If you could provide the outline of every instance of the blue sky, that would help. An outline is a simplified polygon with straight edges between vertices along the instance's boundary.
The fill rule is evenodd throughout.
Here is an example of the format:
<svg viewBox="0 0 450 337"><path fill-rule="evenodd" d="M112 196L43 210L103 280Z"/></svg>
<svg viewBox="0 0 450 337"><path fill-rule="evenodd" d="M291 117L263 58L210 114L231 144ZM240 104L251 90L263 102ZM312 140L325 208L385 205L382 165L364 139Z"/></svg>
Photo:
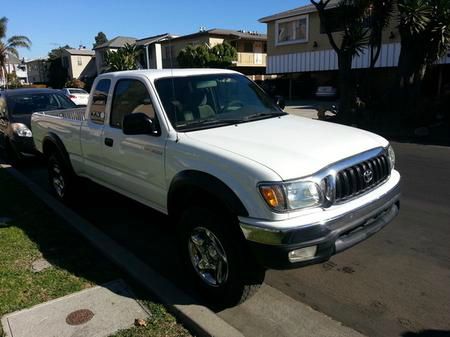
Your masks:
<svg viewBox="0 0 450 337"><path fill-rule="evenodd" d="M77 47L81 44L91 49L95 34L103 30L109 39L119 35L141 38L167 32L180 35L196 32L201 25L210 28L221 28L255 30L266 33L266 25L258 23L259 18L306 4L308 0L284 0L280 1L270 0L195 0L191 1L133 0L78 0L74 1L38 0L21 0L2 3L0 16L5 16L9 19L7 36L16 35L26 35L31 39L33 44L31 50L23 49L19 50L21 57L30 58L45 56L53 48L67 44Z"/></svg>

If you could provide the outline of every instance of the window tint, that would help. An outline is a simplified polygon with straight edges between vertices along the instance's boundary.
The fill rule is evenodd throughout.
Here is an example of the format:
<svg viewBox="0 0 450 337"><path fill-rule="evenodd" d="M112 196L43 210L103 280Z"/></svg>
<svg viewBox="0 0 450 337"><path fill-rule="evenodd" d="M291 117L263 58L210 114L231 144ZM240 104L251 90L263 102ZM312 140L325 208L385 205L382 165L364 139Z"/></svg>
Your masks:
<svg viewBox="0 0 450 337"><path fill-rule="evenodd" d="M103 124L105 117L105 111L110 84L111 81L108 79L104 79L99 81L93 93L93 97L92 102L90 109L90 118L92 122L99 124Z"/></svg>
<svg viewBox="0 0 450 337"><path fill-rule="evenodd" d="M137 80L130 80L120 80L116 85L113 98L111 112L110 123L111 127L122 128L123 119L126 115L134 113L145 113L150 119L155 120L155 111L148 91L143 83Z"/></svg>

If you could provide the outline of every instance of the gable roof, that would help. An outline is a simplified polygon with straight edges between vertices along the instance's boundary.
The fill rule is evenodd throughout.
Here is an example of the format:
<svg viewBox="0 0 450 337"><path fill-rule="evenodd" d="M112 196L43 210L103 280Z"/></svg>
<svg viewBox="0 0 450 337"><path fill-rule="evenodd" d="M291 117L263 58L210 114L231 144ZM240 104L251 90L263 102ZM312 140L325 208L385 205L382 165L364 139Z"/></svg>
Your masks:
<svg viewBox="0 0 450 337"><path fill-rule="evenodd" d="M66 52L72 55L79 55L90 56L94 56L95 54L96 53L92 50L88 49L66 49L68 48L64 49Z"/></svg>
<svg viewBox="0 0 450 337"><path fill-rule="evenodd" d="M214 28L212 29L206 30L187 35L183 35L174 39L179 39L192 38L198 36L206 35L229 36L238 39L256 40L263 41L267 40L267 35L262 33L245 31L243 30L234 30Z"/></svg>
<svg viewBox="0 0 450 337"><path fill-rule="evenodd" d="M164 34L157 35L140 39L136 40L136 45L139 46L144 46L149 45L163 40L170 39L178 37L168 33L164 33Z"/></svg>
<svg viewBox="0 0 450 337"><path fill-rule="evenodd" d="M126 44L133 44L136 42L136 38L132 37L118 36L108 41L93 48L95 50L105 48L120 48L124 46Z"/></svg>
<svg viewBox="0 0 450 337"><path fill-rule="evenodd" d="M312 13L317 11L315 6L311 4L303 6L297 8L267 16L260 19L258 21L262 23L266 23L280 19L282 19L294 16L305 14ZM340 0L330 0L326 8L329 9L337 7L338 4Z"/></svg>

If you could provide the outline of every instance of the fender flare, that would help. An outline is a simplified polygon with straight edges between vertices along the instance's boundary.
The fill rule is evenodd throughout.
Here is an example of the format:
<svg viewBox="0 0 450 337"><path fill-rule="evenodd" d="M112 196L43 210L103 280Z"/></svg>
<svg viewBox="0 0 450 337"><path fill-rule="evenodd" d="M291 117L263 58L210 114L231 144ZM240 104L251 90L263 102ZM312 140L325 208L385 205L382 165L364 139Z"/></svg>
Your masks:
<svg viewBox="0 0 450 337"><path fill-rule="evenodd" d="M56 149L56 153L60 158L63 162L66 167L71 170L72 174L74 172L70 159L69 155L63 143L59 137L55 134L51 132L44 137L44 138L42 142L42 147L43 153L45 157L48 157L48 153L45 153L48 151L45 150L47 145L45 144L51 143L54 148Z"/></svg>
<svg viewBox="0 0 450 337"><path fill-rule="evenodd" d="M171 214L177 214L181 207L178 204L178 197L185 194L189 195L189 191L196 192L203 191L217 198L232 213L239 216L248 216L248 211L234 191L218 178L210 174L194 170L187 170L179 173L173 178L169 189L167 203L169 216Z"/></svg>

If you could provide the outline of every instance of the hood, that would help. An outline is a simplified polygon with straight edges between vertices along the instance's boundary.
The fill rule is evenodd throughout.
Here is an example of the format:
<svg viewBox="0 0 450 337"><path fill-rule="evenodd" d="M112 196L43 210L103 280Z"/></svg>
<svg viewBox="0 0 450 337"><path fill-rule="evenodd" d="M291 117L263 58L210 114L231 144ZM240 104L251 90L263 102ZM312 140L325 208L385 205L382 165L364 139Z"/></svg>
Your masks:
<svg viewBox="0 0 450 337"><path fill-rule="evenodd" d="M309 119L292 115L287 115L277 118L272 118L240 124L233 126L220 127L186 133L188 137L196 140L237 154L257 162L273 170L284 180L298 178L310 175L335 162L374 148L387 146L388 142L383 138L367 131L332 123Z"/></svg>
<svg viewBox="0 0 450 337"><path fill-rule="evenodd" d="M30 113L31 114L27 114L19 115L19 114L11 116L10 121L12 123L20 123L24 124L29 128L31 128L31 118L32 114Z"/></svg>

